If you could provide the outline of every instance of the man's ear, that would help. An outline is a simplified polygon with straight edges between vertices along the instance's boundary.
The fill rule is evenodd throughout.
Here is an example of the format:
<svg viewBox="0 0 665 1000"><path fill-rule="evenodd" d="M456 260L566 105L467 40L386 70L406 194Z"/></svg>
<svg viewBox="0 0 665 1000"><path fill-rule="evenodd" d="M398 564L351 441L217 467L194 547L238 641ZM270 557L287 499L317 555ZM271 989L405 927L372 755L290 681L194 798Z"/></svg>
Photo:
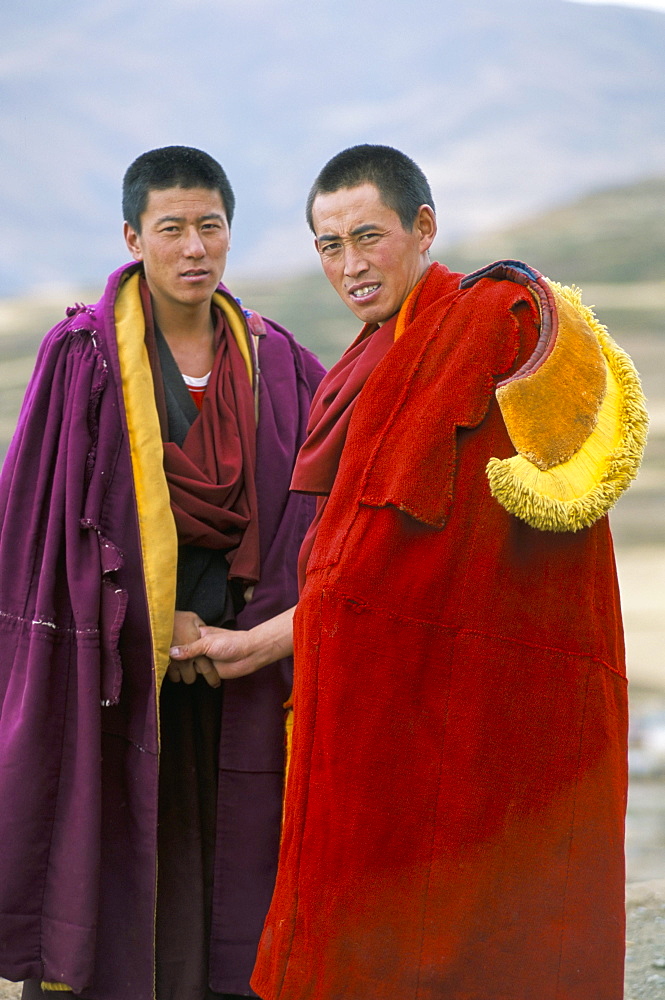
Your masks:
<svg viewBox="0 0 665 1000"><path fill-rule="evenodd" d="M435 214L431 206L425 204L419 208L414 225L420 234L420 252L423 253L429 250L437 234L437 224Z"/></svg>
<svg viewBox="0 0 665 1000"><path fill-rule="evenodd" d="M141 247L140 235L136 231L126 220L123 227L123 232L126 244L133 258L137 261L141 261L143 258Z"/></svg>

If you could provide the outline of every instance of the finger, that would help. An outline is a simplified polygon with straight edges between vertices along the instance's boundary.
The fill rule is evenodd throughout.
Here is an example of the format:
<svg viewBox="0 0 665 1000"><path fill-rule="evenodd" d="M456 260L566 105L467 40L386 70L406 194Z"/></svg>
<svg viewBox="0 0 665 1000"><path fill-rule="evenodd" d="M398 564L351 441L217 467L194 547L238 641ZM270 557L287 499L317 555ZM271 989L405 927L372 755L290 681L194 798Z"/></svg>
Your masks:
<svg viewBox="0 0 665 1000"><path fill-rule="evenodd" d="M175 683L179 683L181 681L180 670L180 664L175 663L170 661L167 668L167 676L169 680Z"/></svg>
<svg viewBox="0 0 665 1000"><path fill-rule="evenodd" d="M183 661L178 664L182 681L187 685L191 685L196 681L197 673L195 669L193 659L188 659L190 660Z"/></svg>
<svg viewBox="0 0 665 1000"><path fill-rule="evenodd" d="M206 657L199 657L194 661L194 665L197 672L204 677L209 686L216 688L221 685L221 679L212 662Z"/></svg>

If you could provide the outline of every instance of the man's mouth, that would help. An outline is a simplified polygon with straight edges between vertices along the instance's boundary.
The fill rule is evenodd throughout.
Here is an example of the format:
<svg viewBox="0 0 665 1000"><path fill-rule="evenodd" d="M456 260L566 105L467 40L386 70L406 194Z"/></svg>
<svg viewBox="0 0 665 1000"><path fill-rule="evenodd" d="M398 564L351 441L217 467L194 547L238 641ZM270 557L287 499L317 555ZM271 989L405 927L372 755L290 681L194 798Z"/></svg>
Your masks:
<svg viewBox="0 0 665 1000"><path fill-rule="evenodd" d="M207 275L207 271L203 269L191 269L183 272L183 277L201 277Z"/></svg>
<svg viewBox="0 0 665 1000"><path fill-rule="evenodd" d="M377 291L380 286L379 284L373 284L360 287L355 289L350 292L351 297L358 301L368 297L376 291Z"/></svg>

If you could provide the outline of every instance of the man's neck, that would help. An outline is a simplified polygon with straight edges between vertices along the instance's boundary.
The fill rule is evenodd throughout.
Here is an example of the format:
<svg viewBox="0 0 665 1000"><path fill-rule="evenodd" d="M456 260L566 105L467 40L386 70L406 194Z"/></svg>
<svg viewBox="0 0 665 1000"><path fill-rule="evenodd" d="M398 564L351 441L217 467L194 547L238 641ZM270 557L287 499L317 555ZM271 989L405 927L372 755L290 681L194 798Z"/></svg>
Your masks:
<svg viewBox="0 0 665 1000"><path fill-rule="evenodd" d="M181 340L185 339L200 340L213 337L214 328L211 309L211 302L198 303L191 306L185 306L179 303L173 305L158 302L152 296L153 315L157 325L167 340L174 339Z"/></svg>
<svg viewBox="0 0 665 1000"><path fill-rule="evenodd" d="M153 312L155 323L165 338L180 370L185 374L196 377L202 377L211 370L214 359L214 322L210 303L204 303L190 309L181 307L171 309L160 306L153 300Z"/></svg>

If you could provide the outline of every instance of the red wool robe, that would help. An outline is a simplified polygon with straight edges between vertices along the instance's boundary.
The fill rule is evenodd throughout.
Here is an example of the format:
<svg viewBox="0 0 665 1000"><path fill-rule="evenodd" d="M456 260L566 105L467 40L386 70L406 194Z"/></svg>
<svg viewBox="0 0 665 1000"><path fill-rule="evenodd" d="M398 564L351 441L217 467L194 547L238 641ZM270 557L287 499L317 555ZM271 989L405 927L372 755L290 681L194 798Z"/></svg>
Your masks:
<svg viewBox="0 0 665 1000"><path fill-rule="evenodd" d="M515 454L494 395L496 385L534 352L539 315L529 291L514 282L486 279L460 290L459 277L434 264L407 307L404 332L370 375L356 403L336 476L313 546L294 625L296 666L293 745L279 873L251 985L268 1000L621 1000L624 946L623 828L626 796L626 689L619 598L608 518L574 534L539 531L507 513L491 495L485 472L489 458Z"/></svg>

